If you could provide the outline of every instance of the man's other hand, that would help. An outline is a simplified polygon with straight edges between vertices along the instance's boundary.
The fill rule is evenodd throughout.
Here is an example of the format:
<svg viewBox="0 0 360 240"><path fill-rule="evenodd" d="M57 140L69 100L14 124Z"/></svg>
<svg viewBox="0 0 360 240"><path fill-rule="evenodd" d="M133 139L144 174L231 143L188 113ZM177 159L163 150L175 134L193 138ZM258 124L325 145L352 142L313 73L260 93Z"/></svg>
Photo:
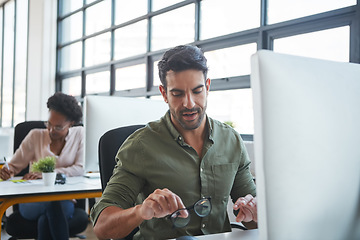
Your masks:
<svg viewBox="0 0 360 240"><path fill-rule="evenodd" d="M235 203L233 207L234 210L239 210L236 220L238 222L243 222L241 221L248 222L253 221L257 222L257 201L256 197L253 197L253 196L249 194L244 197L240 197Z"/></svg>

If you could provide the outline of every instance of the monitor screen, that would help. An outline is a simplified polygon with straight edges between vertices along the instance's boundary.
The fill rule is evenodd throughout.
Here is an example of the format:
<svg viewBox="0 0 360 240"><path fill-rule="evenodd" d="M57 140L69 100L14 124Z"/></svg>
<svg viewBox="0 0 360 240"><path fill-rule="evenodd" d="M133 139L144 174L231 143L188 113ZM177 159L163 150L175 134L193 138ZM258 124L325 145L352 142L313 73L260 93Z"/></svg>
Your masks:
<svg viewBox="0 0 360 240"><path fill-rule="evenodd" d="M165 114L168 109L167 104L161 100L156 100L133 98L120 97L100 96L86 96L84 99L84 116L85 138L85 151L84 155L85 161L85 172L95 171L99 171L98 160L98 145L100 137L109 130L120 127L131 125L143 124L160 119Z"/></svg>
<svg viewBox="0 0 360 240"><path fill-rule="evenodd" d="M293 239L360 239L360 128L360 65L356 64L335 62L288 55L262 50L251 57L251 85L253 90L254 110L254 149L258 205L259 235L260 239L288 240Z"/></svg>

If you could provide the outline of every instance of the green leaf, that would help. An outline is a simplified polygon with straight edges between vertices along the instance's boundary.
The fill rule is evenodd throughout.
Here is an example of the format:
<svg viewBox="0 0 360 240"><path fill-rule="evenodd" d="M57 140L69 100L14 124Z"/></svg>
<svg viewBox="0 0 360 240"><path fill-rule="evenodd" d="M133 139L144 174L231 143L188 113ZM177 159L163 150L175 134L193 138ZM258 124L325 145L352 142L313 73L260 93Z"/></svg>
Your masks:
<svg viewBox="0 0 360 240"><path fill-rule="evenodd" d="M39 159L38 161L33 163L32 166L32 171L35 172L54 172L56 159L54 156L47 156L47 157Z"/></svg>

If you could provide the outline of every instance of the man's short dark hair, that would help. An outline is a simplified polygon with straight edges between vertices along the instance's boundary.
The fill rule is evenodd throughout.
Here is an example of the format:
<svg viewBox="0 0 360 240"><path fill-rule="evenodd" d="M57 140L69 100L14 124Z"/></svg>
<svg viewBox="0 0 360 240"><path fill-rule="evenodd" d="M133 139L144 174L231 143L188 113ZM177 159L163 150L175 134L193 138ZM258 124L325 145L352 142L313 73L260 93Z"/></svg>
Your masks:
<svg viewBox="0 0 360 240"><path fill-rule="evenodd" d="M207 60L204 55L203 51L199 48L195 46L187 45L180 45L169 50L165 52L162 58L158 63L159 73L160 80L165 89L167 88L166 76L168 71L180 72L186 70L190 70L190 69L202 71L204 75L205 80L207 79L207 75L208 69L207 64Z"/></svg>
<svg viewBox="0 0 360 240"><path fill-rule="evenodd" d="M74 121L75 123L76 124L80 122L82 118L82 110L78 103L78 102L74 97L60 92L56 92L54 95L49 98L47 102L47 106L49 110L53 110L63 115L70 121Z"/></svg>

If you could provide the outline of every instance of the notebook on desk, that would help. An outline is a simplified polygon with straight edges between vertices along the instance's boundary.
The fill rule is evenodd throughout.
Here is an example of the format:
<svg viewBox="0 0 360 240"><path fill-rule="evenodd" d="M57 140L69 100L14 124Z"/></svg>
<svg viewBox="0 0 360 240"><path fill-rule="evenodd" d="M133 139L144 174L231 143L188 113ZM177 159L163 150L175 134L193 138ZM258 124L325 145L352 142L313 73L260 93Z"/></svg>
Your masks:
<svg viewBox="0 0 360 240"><path fill-rule="evenodd" d="M253 91L255 128L254 133L254 149L257 186L259 230L259 239L280 240L297 239L301 240L338 239L360 239L360 128L360 64L341 63L280 54L263 50L251 57L251 84Z"/></svg>

